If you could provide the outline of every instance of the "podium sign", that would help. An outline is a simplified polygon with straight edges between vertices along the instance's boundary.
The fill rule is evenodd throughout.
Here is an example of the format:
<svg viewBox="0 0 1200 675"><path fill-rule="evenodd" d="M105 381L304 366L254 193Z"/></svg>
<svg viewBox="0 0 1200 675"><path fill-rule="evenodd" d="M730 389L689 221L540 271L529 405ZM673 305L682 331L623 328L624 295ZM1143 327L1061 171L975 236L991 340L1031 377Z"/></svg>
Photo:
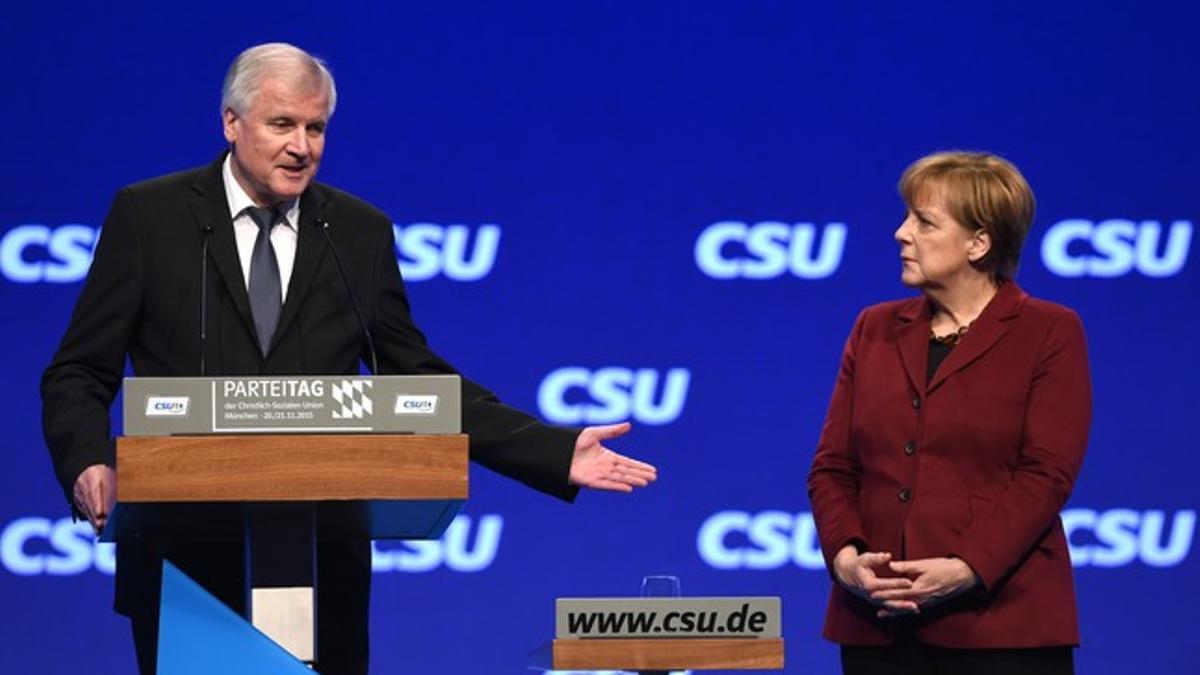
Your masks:
<svg viewBox="0 0 1200 675"><path fill-rule="evenodd" d="M781 638L781 602L779 597L675 597L653 598L560 598L556 600L556 639L669 638Z"/></svg>
<svg viewBox="0 0 1200 675"><path fill-rule="evenodd" d="M784 666L784 642L782 638L781 603L779 597L641 597L637 598L561 598L556 601L556 637L551 646L551 667L557 670L618 670L635 671L645 675L667 675L669 671L692 670L782 670Z"/></svg>
<svg viewBox="0 0 1200 675"><path fill-rule="evenodd" d="M152 436L272 433L407 433L436 434L459 433L461 426L461 385L458 376L276 376L240 377L126 378L124 382L124 427L126 436Z"/></svg>

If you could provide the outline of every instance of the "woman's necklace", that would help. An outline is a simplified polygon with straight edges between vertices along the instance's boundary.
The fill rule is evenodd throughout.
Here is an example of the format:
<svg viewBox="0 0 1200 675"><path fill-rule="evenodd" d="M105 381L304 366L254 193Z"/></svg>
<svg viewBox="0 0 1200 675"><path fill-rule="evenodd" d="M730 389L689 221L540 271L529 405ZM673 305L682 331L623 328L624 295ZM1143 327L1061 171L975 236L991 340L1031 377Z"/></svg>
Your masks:
<svg viewBox="0 0 1200 675"><path fill-rule="evenodd" d="M938 336L931 330L930 339L945 345L952 346L957 345L963 337L968 331L973 321L960 326L954 331L943 336Z"/></svg>
<svg viewBox="0 0 1200 675"><path fill-rule="evenodd" d="M986 309L986 307L996 295L998 288L993 287L980 298L984 300L974 318L964 324L958 325L956 329L946 335L940 336L936 334L931 325L930 339L944 345L952 347L958 344L974 322ZM939 308L936 313L944 315L948 319L955 324L958 324L953 315L948 311Z"/></svg>

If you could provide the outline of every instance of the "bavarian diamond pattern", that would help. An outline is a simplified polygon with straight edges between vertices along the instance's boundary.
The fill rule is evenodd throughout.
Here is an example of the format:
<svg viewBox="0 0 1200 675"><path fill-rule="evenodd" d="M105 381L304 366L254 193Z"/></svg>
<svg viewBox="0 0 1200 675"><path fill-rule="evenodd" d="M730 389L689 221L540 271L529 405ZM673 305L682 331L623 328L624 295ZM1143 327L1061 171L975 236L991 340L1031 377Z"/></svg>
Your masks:
<svg viewBox="0 0 1200 675"><path fill-rule="evenodd" d="M333 398L335 402L332 412L332 419L362 419L367 415L373 415L372 402L366 392L372 388L373 382L366 380L344 380L339 384L334 384L331 388Z"/></svg>

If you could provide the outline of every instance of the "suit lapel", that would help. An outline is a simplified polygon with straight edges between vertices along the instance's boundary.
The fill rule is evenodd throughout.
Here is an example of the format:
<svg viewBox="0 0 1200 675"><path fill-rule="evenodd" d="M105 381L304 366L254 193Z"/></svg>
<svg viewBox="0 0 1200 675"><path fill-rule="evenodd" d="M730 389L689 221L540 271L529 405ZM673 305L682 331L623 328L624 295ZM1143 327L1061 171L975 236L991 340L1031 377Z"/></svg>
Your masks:
<svg viewBox="0 0 1200 675"><path fill-rule="evenodd" d="M325 215L328 194L318 185L313 184L302 194L300 204L300 222L297 229L298 236L296 257L288 287L287 298L283 306L271 346L277 344L297 315L325 253L326 243L320 228Z"/></svg>
<svg viewBox="0 0 1200 675"><path fill-rule="evenodd" d="M930 314L928 302L924 297L918 297L908 301L897 314L898 323L894 333L897 348L906 373L914 390L921 393L925 390L926 374L928 359L928 338L930 330Z"/></svg>
<svg viewBox="0 0 1200 675"><path fill-rule="evenodd" d="M224 156L208 167L197 179L192 188L195 193L188 204L199 227L212 227L209 244L209 256L227 289L239 316L252 337L257 343L257 336L240 261L232 221L221 175Z"/></svg>
<svg viewBox="0 0 1200 675"><path fill-rule="evenodd" d="M1018 314L1027 296L1015 283L1010 281L1001 286L997 293L961 340L950 352L938 369L929 385L927 393L931 392L950 376L976 361L995 345L1011 328L1012 320Z"/></svg>

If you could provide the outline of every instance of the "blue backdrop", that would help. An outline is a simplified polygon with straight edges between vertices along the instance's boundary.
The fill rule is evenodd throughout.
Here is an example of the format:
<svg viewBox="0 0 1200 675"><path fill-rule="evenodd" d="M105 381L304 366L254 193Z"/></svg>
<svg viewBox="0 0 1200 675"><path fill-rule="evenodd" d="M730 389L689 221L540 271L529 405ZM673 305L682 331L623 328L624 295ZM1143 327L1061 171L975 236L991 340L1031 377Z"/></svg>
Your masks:
<svg viewBox="0 0 1200 675"><path fill-rule="evenodd" d="M1183 672L1193 670L1200 577L1192 550L1196 507L1197 263L1190 254L1200 181L1194 3L1008 3L988 6L764 2L626 2L249 6L163 3L127 10L101 3L7 6L0 31L9 151L0 171L0 281L4 472L0 472L0 654L11 672L133 672L126 622L110 613L112 555L69 521L40 436L37 382L62 333L110 198L123 184L208 162L220 152L219 87L230 59L247 45L274 40L291 41L329 60L340 90L320 179L357 193L391 214L417 320L441 354L507 400L548 420L574 423L631 417L637 428L616 447L659 465L661 481L633 497L587 494L571 507L474 468L471 502L441 543L378 545L373 602L373 662L378 673L519 673L528 652L552 637L556 596L636 594L643 573L677 573L686 595L782 595L789 672L832 672L837 651L818 637L829 582L817 552L803 485L845 336L861 306L904 295L892 233L903 213L893 185L908 162L932 150L965 147L999 152L1022 167L1040 203L1018 280L1030 293L1075 307L1087 326L1095 389L1095 419L1087 461L1067 512L1082 618L1081 672Z"/></svg>

